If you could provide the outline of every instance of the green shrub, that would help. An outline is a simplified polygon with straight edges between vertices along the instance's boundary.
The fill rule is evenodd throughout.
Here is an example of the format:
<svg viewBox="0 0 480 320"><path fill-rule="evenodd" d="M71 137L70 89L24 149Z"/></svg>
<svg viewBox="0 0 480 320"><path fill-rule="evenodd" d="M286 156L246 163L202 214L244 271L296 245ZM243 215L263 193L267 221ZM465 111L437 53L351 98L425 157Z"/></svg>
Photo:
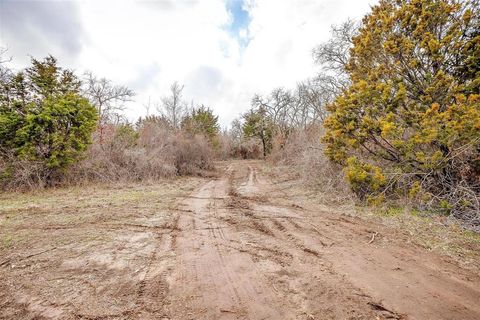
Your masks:
<svg viewBox="0 0 480 320"><path fill-rule="evenodd" d="M97 119L96 109L89 103L87 99L81 96L79 91L80 83L72 72L58 67L54 58L50 56L42 61L32 60L32 66L24 71L9 77L1 83L0 100L0 150L4 158L0 176L5 180L17 176L14 171L19 162L29 161L35 164L36 171L35 175L40 176L45 184L50 184L52 177L80 159L83 153L91 142L91 136L96 127ZM37 170L39 164L42 169L40 175ZM23 172L27 166L22 165ZM29 175L24 172L22 176Z"/></svg>
<svg viewBox="0 0 480 320"><path fill-rule="evenodd" d="M480 192L480 172L478 164L480 157L480 52L480 8L477 1L431 0L384 0L372 8L372 12L363 19L363 24L354 38L349 60L346 68L352 84L328 107L330 114L325 122L326 133L324 137L326 152L330 159L344 166L353 189L363 197L367 194L374 195L388 191L394 194L409 194L425 205L460 214L466 210L477 214L477 219L480 224L478 200ZM385 185L380 177L380 172L390 183ZM461 202L462 198L469 200Z"/></svg>

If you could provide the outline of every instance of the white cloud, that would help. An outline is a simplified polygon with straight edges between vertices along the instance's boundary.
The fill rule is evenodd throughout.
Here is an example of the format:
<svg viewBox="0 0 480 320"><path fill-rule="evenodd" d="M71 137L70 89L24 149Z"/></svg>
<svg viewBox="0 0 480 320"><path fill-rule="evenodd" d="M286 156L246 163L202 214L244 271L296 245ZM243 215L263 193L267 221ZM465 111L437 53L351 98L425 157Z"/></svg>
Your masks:
<svg viewBox="0 0 480 320"><path fill-rule="evenodd" d="M222 0L144 1L91 1L77 2L78 14L82 28L82 43L80 51L75 57L58 55L60 63L70 63L77 71L90 70L99 76L110 78L116 83L130 85L137 93L136 102L129 105L128 115L132 120L146 111L140 106L150 98L155 101L167 93L170 84L176 80L185 84L185 95L187 99L210 106L219 114L222 124L226 125L249 107L251 96L256 92L264 94L278 86L292 87L297 82L315 74L316 70L311 55L313 47L329 38L330 25L340 23L350 17L361 18L377 0L297 0L245 1L243 7L249 12L250 20L249 26L240 28L237 35L228 32L228 26L234 19ZM16 48L12 52L25 49L25 42L15 44L14 37L1 37L0 44ZM40 52L35 48L31 48L30 54ZM45 7L53 2L43 1Z"/></svg>
<svg viewBox="0 0 480 320"><path fill-rule="evenodd" d="M331 25L341 23L349 18L360 18L370 10L370 5L375 4L376 0L349 1L345 0L313 1L272 1L250 1L246 7L250 13L251 21L247 33L250 38L250 42L239 58L240 62L234 65L233 71L226 76L232 83L230 92L218 97L219 105L224 106L225 110L219 111L224 122L232 120L239 112L248 109L251 97L255 93L266 94L274 88L279 86L292 87L298 82L314 75L318 69L313 63L312 50L315 46L329 38Z"/></svg>
<svg viewBox="0 0 480 320"><path fill-rule="evenodd" d="M243 39L247 39L248 37L248 30L246 29L240 29L239 33L239 37Z"/></svg>

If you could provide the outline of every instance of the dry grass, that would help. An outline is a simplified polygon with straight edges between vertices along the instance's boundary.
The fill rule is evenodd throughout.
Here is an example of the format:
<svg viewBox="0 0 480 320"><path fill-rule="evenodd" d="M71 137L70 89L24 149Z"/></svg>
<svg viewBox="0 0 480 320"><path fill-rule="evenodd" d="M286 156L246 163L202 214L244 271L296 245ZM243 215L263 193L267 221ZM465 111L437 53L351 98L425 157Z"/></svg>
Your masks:
<svg viewBox="0 0 480 320"><path fill-rule="evenodd" d="M394 239L399 236L407 239L412 246L420 246L451 257L463 267L475 270L480 270L480 234L464 229L459 221L448 217L421 211L410 209L406 205L375 207L358 206L353 199L346 201L339 201L338 194L322 189L321 185L315 188L305 184L302 178L286 171L284 167L273 166L266 164L262 167L262 172L267 175L274 181L275 189L268 193L273 198L277 204L287 204L290 199L294 199L308 208L316 211L353 216L383 224L388 227L391 231L387 238Z"/></svg>
<svg viewBox="0 0 480 320"><path fill-rule="evenodd" d="M385 207L367 208L358 208L356 212L361 215L377 220L405 235L410 239L412 244L419 245L429 250L435 251L452 257L463 267L480 270L480 234L473 231L467 230L462 226L462 222L450 217L442 216L432 213L419 211L408 207L384 206Z"/></svg>
<svg viewBox="0 0 480 320"><path fill-rule="evenodd" d="M296 181L305 185L316 192L317 197L321 197L324 202L341 205L346 202L350 203L354 201L354 196L351 192L347 182L345 181L343 171L339 167L328 160L323 151L323 145L319 143L323 133L323 128L319 125L313 125L306 129L300 129L292 132L281 148L275 145L270 160L276 165L272 169L272 173L282 177L282 179L295 179Z"/></svg>
<svg viewBox="0 0 480 320"><path fill-rule="evenodd" d="M168 257L155 257L156 247L168 252L179 216L187 213L177 209L175 203L199 185L204 179L184 177L150 184L137 184L91 185L87 188L73 187L43 190L37 193L0 193L0 318L30 319L32 313L46 317L61 317L58 313L66 310L77 318L87 318L91 315L117 314L120 318L133 312L144 312L148 292L142 293L141 302L138 290L142 290L142 281L147 277L161 277L161 267L170 267ZM155 260L156 270L150 270L145 264ZM160 279L155 284L162 287L164 279ZM162 300L157 296L160 306Z"/></svg>
<svg viewBox="0 0 480 320"><path fill-rule="evenodd" d="M92 184L86 187L79 187L75 186L55 189L47 189L35 192L15 193L0 193L0 226L2 230L2 235L10 234L14 239L15 247L35 245L43 230L76 228L82 225L109 224L125 223L131 220L136 220L140 217L146 218L156 215L163 216L173 214L167 210L179 196L188 194L201 179L195 178L176 178L148 184L133 183L101 184ZM28 233L28 237L17 237L24 231ZM39 230L39 234L35 234L35 230Z"/></svg>

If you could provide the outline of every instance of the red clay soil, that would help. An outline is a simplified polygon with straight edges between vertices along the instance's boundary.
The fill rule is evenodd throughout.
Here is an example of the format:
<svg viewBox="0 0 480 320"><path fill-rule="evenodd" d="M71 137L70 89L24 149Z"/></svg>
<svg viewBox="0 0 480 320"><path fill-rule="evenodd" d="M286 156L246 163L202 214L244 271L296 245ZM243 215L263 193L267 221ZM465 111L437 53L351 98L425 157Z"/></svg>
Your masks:
<svg viewBox="0 0 480 320"><path fill-rule="evenodd" d="M36 282L34 275L25 275L33 282L16 290L14 279L21 281L22 273L12 273L14 277L0 284L0 318L35 319L49 318L66 319L375 319L480 319L480 277L472 271L461 268L447 258L406 243L402 238L386 240L390 231L383 226L357 218L311 208L288 197L288 190L284 193L282 201L278 201L273 182L261 173L256 162L234 162L228 165L220 177L208 180L189 196L179 200L167 223L160 217L152 216L133 227L135 234L116 230L114 240L123 243L123 250L114 250L122 259L108 255L108 248L91 248L96 254L61 257L56 260L58 279L66 285L54 287L44 278L49 269L38 269L39 277ZM7 261L0 269L5 280L10 266ZM157 220L162 220L162 225L155 225Z"/></svg>
<svg viewBox="0 0 480 320"><path fill-rule="evenodd" d="M360 219L307 209L298 204L280 205L269 199L269 191L274 189L271 182L260 174L255 164L248 165L248 175L241 162L229 166L221 179L209 181L183 203L182 208L192 213L180 217L175 247L177 261L175 269L168 279L169 287L167 314L174 319L480 319L480 281L479 276L460 269L443 258L421 249L404 246L401 240L385 245L374 237L383 231L382 226L367 224Z"/></svg>

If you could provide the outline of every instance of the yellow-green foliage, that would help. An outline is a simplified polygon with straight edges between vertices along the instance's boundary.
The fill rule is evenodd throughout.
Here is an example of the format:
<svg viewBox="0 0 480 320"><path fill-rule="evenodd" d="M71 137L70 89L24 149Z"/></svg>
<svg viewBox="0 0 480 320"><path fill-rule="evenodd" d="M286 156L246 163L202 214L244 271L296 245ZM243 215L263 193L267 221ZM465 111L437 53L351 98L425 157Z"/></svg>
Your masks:
<svg viewBox="0 0 480 320"><path fill-rule="evenodd" d="M363 163L359 161L356 157L351 157L347 159L347 166L345 167L345 171L347 179L351 185L352 189L355 191L362 197L368 194L379 191L386 183L386 179L382 172L381 168L367 163Z"/></svg>
<svg viewBox="0 0 480 320"><path fill-rule="evenodd" d="M330 115L325 122L326 132L324 139L327 145L326 153L332 160L344 165L353 190L362 193L378 193L386 185L385 180L396 180L388 186L399 188L398 177L406 177L404 185L413 196L420 191L420 185L409 186L415 181L419 181L437 194L445 191L463 178L459 163L470 175L480 176L479 168L475 164L480 155L480 6L478 1L432 0L381 0L364 19L358 35L354 37L347 69L352 84L329 107ZM446 209L448 204L441 204Z"/></svg>

